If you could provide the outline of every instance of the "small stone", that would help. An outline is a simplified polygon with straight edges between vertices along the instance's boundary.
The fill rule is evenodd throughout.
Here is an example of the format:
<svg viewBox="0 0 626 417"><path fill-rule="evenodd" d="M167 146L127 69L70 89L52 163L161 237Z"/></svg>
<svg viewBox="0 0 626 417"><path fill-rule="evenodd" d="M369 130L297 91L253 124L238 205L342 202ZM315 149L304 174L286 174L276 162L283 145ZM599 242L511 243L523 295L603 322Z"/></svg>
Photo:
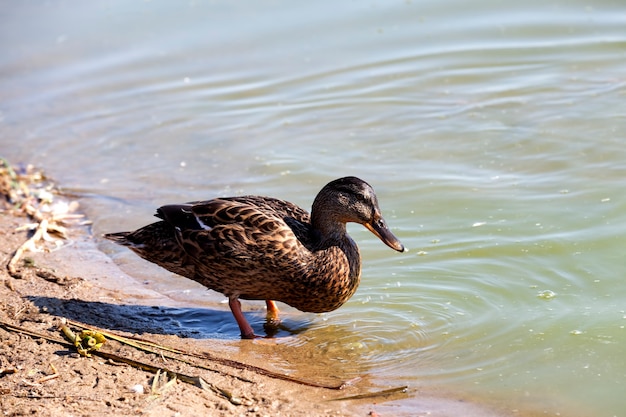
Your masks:
<svg viewBox="0 0 626 417"><path fill-rule="evenodd" d="M143 385L139 384L137 384L130 387L129 390L131 392L139 394L143 394L144 393L144 389Z"/></svg>

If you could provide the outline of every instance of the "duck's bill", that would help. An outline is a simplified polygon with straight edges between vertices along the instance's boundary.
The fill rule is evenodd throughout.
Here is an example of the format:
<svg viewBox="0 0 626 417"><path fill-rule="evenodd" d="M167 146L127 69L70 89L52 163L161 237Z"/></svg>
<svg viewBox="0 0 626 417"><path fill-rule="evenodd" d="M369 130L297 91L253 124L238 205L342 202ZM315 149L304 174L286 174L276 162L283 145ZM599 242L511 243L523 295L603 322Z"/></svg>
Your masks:
<svg viewBox="0 0 626 417"><path fill-rule="evenodd" d="M404 246L394 234L390 231L385 222L374 222L373 224L365 223L364 226L380 239L384 243L391 248L397 251L402 252L408 251Z"/></svg>

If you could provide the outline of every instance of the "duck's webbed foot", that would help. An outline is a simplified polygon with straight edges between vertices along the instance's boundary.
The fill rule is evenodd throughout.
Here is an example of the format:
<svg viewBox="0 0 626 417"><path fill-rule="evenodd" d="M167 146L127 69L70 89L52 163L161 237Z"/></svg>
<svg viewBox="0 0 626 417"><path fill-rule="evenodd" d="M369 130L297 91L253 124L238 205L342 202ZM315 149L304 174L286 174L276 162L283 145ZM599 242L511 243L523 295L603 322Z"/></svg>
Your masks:
<svg viewBox="0 0 626 417"><path fill-rule="evenodd" d="M267 311L266 316L266 321L264 325L264 330L266 331L267 337L274 337L278 333L281 322L279 315L279 310L274 301L272 300L266 300Z"/></svg>
<svg viewBox="0 0 626 417"><path fill-rule="evenodd" d="M275 302L271 300L266 300L267 311L266 316L266 321L267 321L266 325L276 327L280 324L281 321L279 315L279 310Z"/></svg>

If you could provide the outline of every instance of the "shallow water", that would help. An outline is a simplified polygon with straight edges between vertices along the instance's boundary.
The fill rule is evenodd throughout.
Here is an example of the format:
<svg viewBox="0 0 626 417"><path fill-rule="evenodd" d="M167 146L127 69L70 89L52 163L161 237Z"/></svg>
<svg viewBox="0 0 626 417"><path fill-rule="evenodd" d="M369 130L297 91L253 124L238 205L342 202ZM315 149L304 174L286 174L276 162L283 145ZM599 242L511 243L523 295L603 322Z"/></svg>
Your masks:
<svg viewBox="0 0 626 417"><path fill-rule="evenodd" d="M330 366L340 367L346 375L368 373L380 384L442 387L513 410L536 410L547 414L621 416L626 406L622 394L626 380L626 297L624 251L626 244L626 198L623 191L626 172L626 9L620 1L524 2L518 5L498 1L476 0L469 2L188 2L23 2L0 5L0 95L0 155L44 167L66 190L80 195L98 233L136 228L151 221L155 207L167 203L246 193L282 197L309 208L315 193L329 180L345 175L359 175L374 186L389 224L411 251L397 255L358 225L348 228L361 248L364 261L362 287L342 309L323 315L304 314L285 307L287 324L295 334L281 333L284 345L319 349ZM145 264L126 251L103 242L102 248L147 286L188 304L188 309L172 310L169 318L199 337L237 339L239 331L229 314L214 314L221 297ZM258 304L245 303L257 310L250 315L253 326L262 329L263 315ZM285 369L297 365L284 358Z"/></svg>

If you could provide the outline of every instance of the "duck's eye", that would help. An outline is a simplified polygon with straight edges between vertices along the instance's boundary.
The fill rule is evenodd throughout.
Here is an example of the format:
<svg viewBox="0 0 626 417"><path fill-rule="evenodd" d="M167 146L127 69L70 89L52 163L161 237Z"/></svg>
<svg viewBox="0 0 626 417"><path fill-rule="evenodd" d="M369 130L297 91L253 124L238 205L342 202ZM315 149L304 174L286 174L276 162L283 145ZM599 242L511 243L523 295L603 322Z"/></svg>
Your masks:
<svg viewBox="0 0 626 417"><path fill-rule="evenodd" d="M386 225L383 219L380 219L377 221L377 225L381 228L386 228Z"/></svg>

